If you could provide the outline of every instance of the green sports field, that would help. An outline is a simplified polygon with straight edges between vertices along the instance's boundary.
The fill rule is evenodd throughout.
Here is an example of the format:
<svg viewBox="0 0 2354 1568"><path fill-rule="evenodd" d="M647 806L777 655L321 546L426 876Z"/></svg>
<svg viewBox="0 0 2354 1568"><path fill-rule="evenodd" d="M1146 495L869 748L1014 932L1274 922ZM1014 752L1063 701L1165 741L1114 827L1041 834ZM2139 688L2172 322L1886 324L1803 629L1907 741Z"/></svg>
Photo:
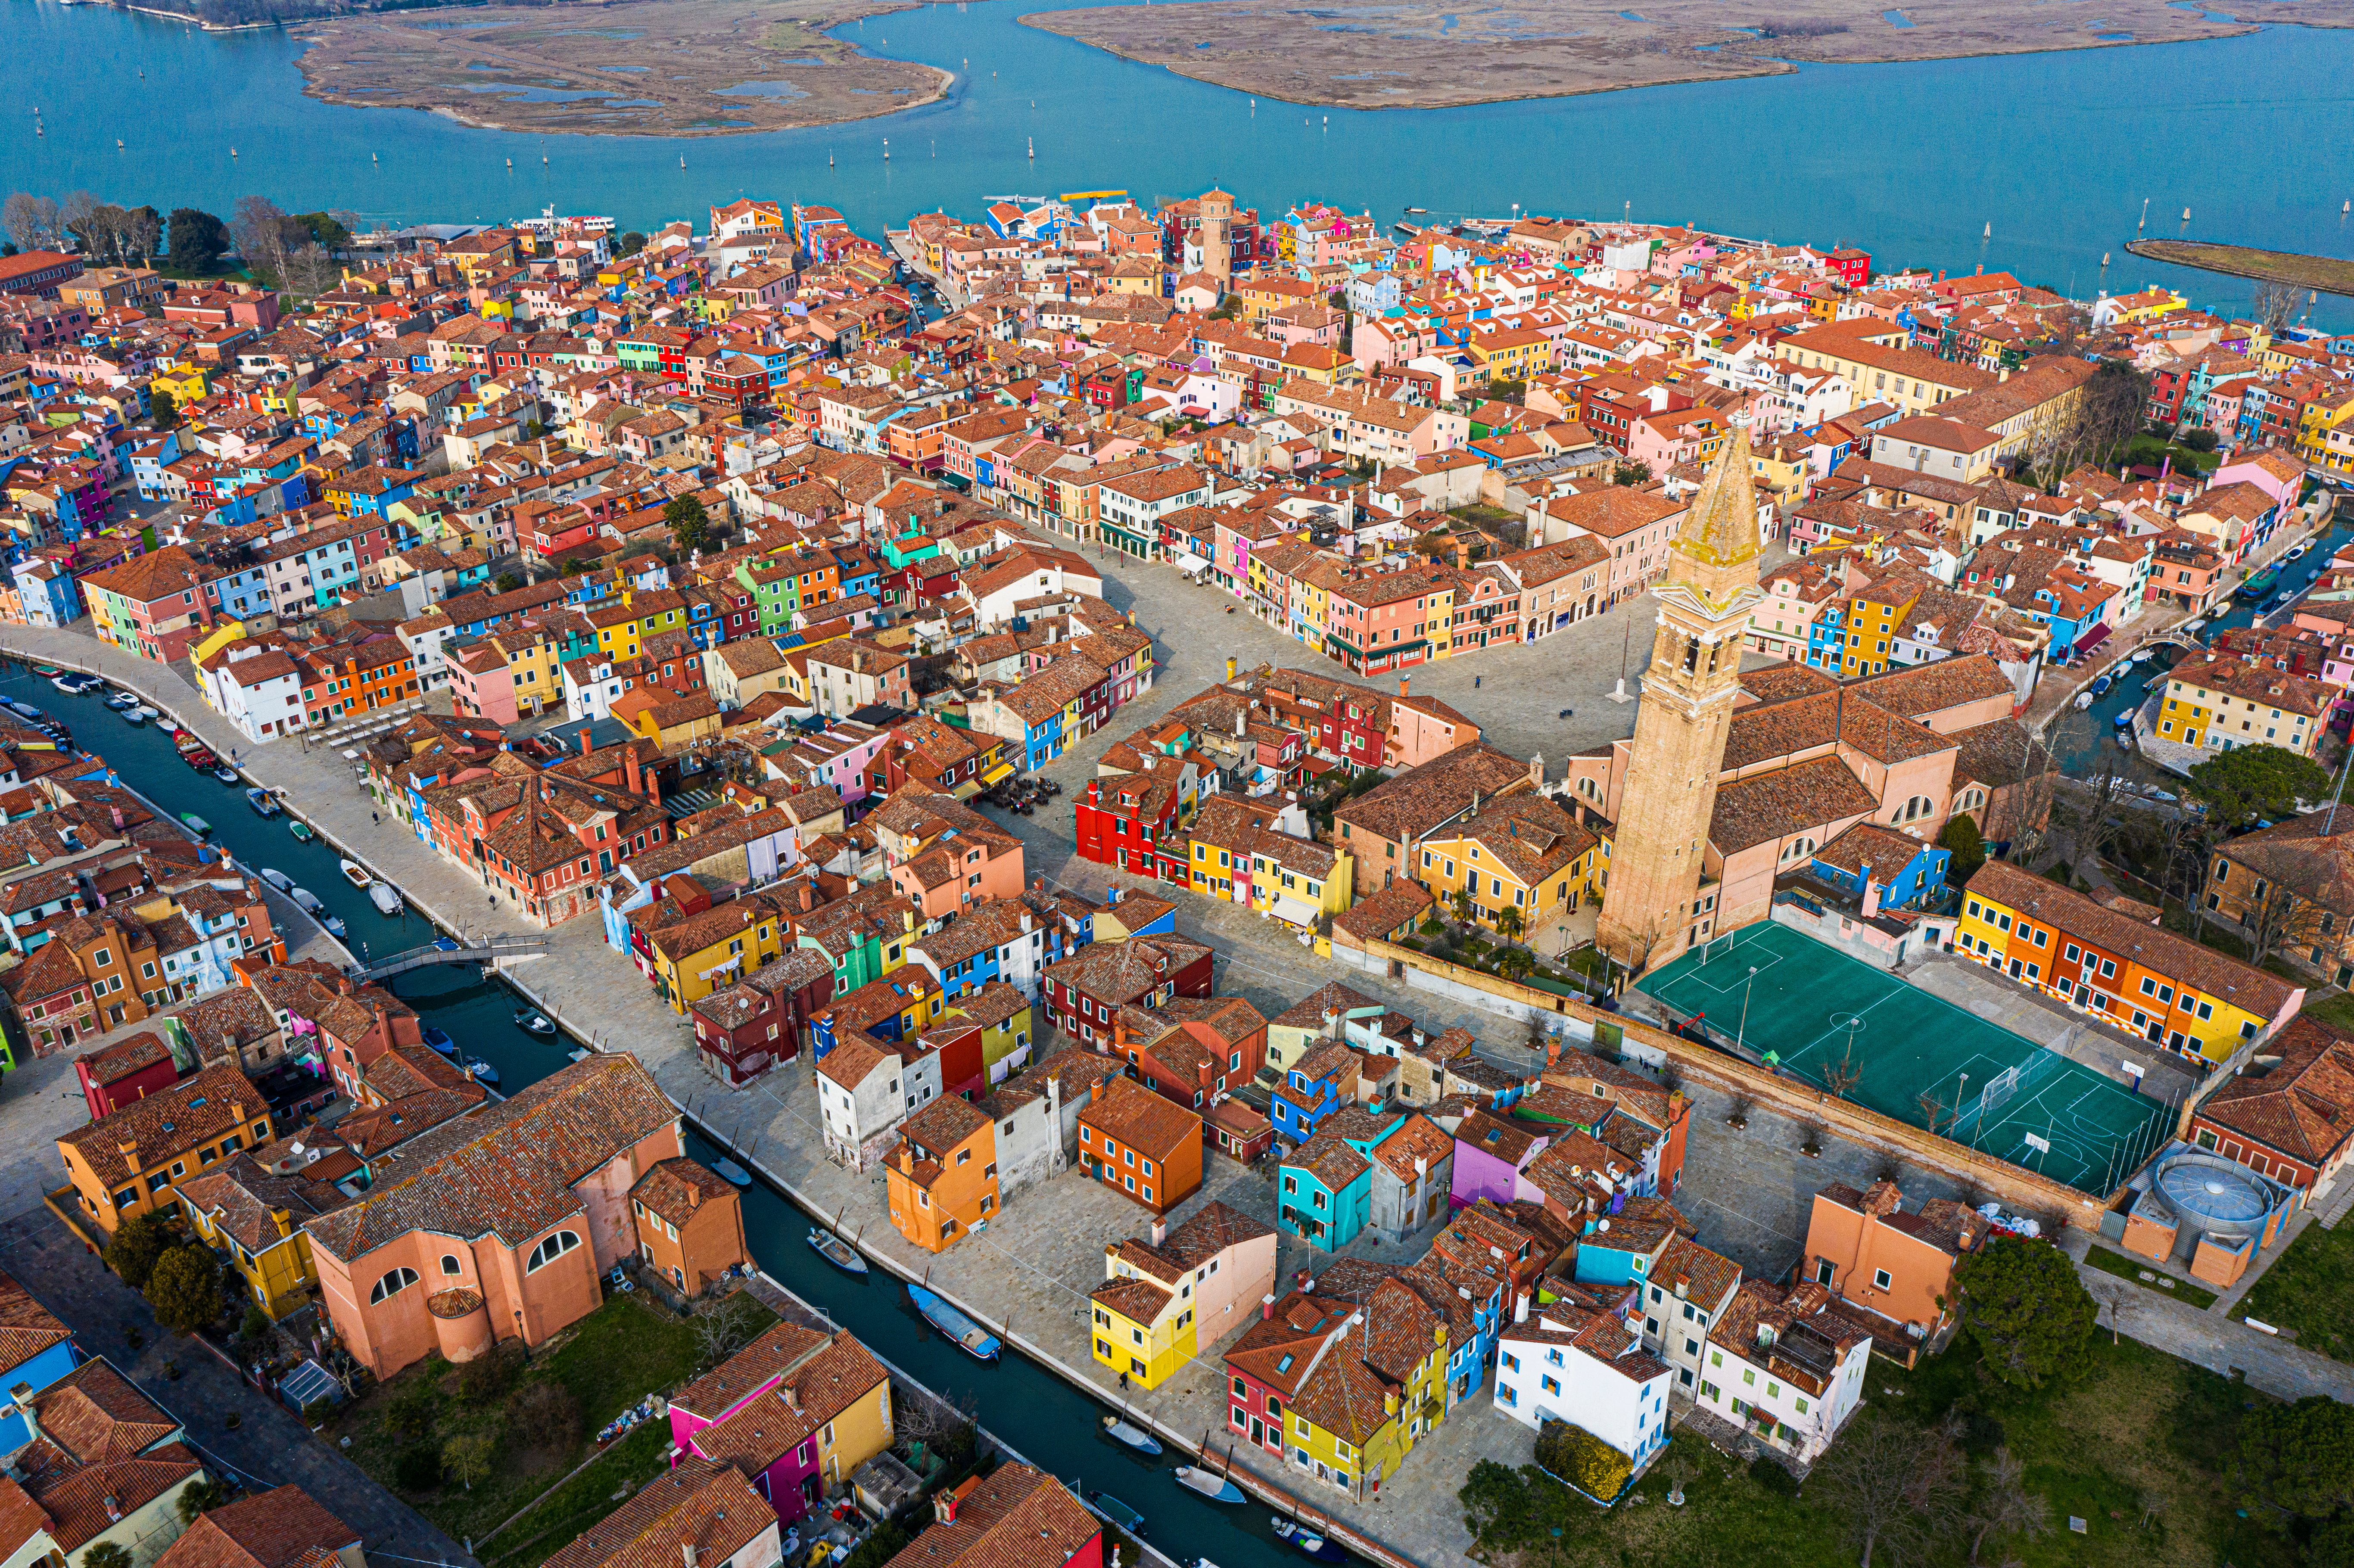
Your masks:
<svg viewBox="0 0 2354 1568"><path fill-rule="evenodd" d="M2103 1197L2163 1138L2170 1107L1786 926L1758 922L1685 954L1637 982L1681 1022L1697 1021L1711 1037L1820 1087L1829 1075L1852 1075L1847 1098L1885 1116L1942 1135Z"/></svg>

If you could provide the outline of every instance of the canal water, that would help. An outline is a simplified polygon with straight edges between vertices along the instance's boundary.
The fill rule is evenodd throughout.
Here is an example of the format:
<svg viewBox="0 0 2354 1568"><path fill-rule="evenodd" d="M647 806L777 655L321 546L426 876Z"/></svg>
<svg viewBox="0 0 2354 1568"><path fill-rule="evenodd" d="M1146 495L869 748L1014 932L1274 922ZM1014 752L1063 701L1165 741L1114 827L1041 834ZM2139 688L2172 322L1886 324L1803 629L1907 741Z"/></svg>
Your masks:
<svg viewBox="0 0 2354 1568"><path fill-rule="evenodd" d="M2103 748L2113 748L2115 718L2139 706L2180 655L2177 649L2159 649L2147 662L2113 667L2121 678L2082 715L2068 711L2053 721L2050 735L2062 770L2080 777L2094 771ZM2312 536L2312 547L2298 561L2281 564L2281 578L2274 592L2286 588L2301 599L2335 553L2354 539L2354 510L2344 510L2333 525ZM2218 631L2252 625L2261 606L2249 595L2235 597L2228 612L2210 617L2200 637L2210 639ZM2275 620L2288 612L2285 607L2274 613Z"/></svg>
<svg viewBox="0 0 2354 1568"><path fill-rule="evenodd" d="M1149 205L1221 185L1271 217L1303 198L1331 200L1394 222L1407 205L1492 217L1524 210L1687 222L1756 238L1865 245L1880 267L1975 268L1989 222L1988 264L2087 298L2103 279L2116 292L2161 282L2225 310L2249 299L2247 282L2144 262L2123 252L2147 207L2151 235L2192 235L2342 256L2350 240L2339 207L2354 191L2337 138L2312 133L2354 110L2354 31L2284 26L2221 40L1887 65L1807 67L1791 75L1435 110L1303 110L1127 61L1015 19L1086 0L933 5L835 29L870 52L933 64L956 75L944 101L870 120L783 132L694 138L557 135L479 130L418 110L331 105L302 95L298 41L278 31L216 35L104 5L1 0L0 109L18 128L0 135L0 190L92 191L104 199L229 213L239 196L263 193L290 211L349 207L372 222L493 222L557 209L609 214L641 230L745 195L832 205L870 237L936 207L976 217L986 196L1125 187ZM2314 319L2346 325L2354 307L2325 298ZM1858 128L1870 148L1864 158L1825 126ZM2131 148L2187 148L2195 158L2136 156Z"/></svg>
<svg viewBox="0 0 2354 1568"><path fill-rule="evenodd" d="M789 1289L827 1312L882 1356L938 1393L979 1395L981 1422L1031 1460L1066 1480L1109 1492L1147 1517L1146 1540L1186 1566L1205 1556L1221 1568L1265 1568L1301 1559L1272 1535L1269 1510L1256 1503L1221 1509L1174 1483L1175 1454L1150 1460L1112 1442L1097 1429L1104 1408L1054 1374L1010 1350L994 1364L975 1361L922 1321L897 1280L876 1272L858 1280L831 1268L805 1244L811 1217L780 1193L758 1181L744 1195L748 1235L761 1268ZM245 866L281 869L346 922L355 953L365 941L377 957L433 939L437 929L419 914L387 918L337 872L337 853L322 840L306 844L291 837L284 820L254 816L241 792L181 763L170 738L150 725L133 727L105 706L101 695L69 696L13 662L0 677L0 695L29 703L66 723L79 746L102 756L125 782L173 812L193 811L213 825L212 840ZM508 1094L564 1066L573 1044L530 1037L511 1021L522 997L468 965L415 970L390 980L388 988L455 1040L463 1054L490 1061ZM690 1133L690 1152L706 1162L728 1151ZM639 983L616 955L615 984Z"/></svg>

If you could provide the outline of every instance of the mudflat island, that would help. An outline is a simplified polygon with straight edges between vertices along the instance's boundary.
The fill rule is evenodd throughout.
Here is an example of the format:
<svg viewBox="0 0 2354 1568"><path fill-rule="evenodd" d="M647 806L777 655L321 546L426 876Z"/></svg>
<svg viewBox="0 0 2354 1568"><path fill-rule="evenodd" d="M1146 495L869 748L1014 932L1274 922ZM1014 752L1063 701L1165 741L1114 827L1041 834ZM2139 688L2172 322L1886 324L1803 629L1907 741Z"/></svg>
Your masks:
<svg viewBox="0 0 2354 1568"><path fill-rule="evenodd" d="M2206 5L2180 0L1934 0L1892 7L1869 0L1791 0L1748 6L1711 0L1522 0L1461 12L1419 4L1292 4L1288 0L1197 0L1188 3L1092 7L1024 15L1023 23L1236 90L1297 103L1366 108L1426 108L1787 72L1801 64L1890 62L2185 40L2236 35L2270 24L2354 26L2354 0L2228 0Z"/></svg>
<svg viewBox="0 0 2354 1568"><path fill-rule="evenodd" d="M472 7L368 14L305 23L293 31L312 43L300 59L307 95L336 103L423 108L486 128L575 133L673 135L739 133L822 124L884 114L942 96L949 73L917 63L876 58L827 30L864 19L880 47L885 29L873 24L907 5L882 0L620 0L615 4Z"/></svg>

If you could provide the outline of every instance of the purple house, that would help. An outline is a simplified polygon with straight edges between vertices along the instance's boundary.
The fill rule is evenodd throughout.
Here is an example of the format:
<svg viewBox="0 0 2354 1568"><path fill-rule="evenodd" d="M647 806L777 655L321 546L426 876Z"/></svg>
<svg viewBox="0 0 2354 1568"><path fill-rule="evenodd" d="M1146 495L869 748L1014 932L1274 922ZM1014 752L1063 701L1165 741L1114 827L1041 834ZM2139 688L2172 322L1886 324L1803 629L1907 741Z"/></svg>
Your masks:
<svg viewBox="0 0 2354 1568"><path fill-rule="evenodd" d="M887 1446L890 1439L888 1372L857 1340L842 1331L828 1335L781 1321L716 1370L692 1383L669 1404L675 1462L695 1456L734 1466L767 1498L781 1523L790 1523L809 1512L832 1487Z"/></svg>
<svg viewBox="0 0 2354 1568"><path fill-rule="evenodd" d="M1464 1209L1484 1198L1504 1206L1521 1193L1520 1173L1545 1150L1552 1139L1546 1134L1476 1109L1462 1117L1456 1132L1450 1201L1452 1209Z"/></svg>

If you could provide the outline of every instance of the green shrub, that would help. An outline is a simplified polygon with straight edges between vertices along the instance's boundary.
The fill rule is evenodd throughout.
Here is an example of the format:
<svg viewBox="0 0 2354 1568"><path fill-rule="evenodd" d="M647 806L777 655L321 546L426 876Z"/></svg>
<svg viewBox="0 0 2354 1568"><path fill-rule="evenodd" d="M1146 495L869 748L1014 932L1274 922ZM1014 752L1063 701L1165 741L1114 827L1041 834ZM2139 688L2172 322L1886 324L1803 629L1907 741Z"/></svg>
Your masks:
<svg viewBox="0 0 2354 1568"><path fill-rule="evenodd" d="M420 1376L413 1379L390 1395L384 1414L385 1425L397 1437L412 1440L422 1439L429 1433L437 1412L438 1401L431 1383Z"/></svg>
<svg viewBox="0 0 2354 1568"><path fill-rule="evenodd" d="M1796 1497L1799 1490L1799 1482L1787 1468L1770 1455L1761 1453L1749 1465L1750 1477L1767 1491L1785 1497Z"/></svg>
<svg viewBox="0 0 2354 1568"><path fill-rule="evenodd" d="M1536 1460L1543 1469L1605 1502L1617 1497L1632 1475L1632 1461L1628 1457L1581 1427L1567 1423L1547 1422L1536 1444Z"/></svg>
<svg viewBox="0 0 2354 1568"><path fill-rule="evenodd" d="M516 1383L522 1368L520 1346L510 1340L461 1364L458 1375L458 1392L461 1402L471 1407L479 1407L504 1398Z"/></svg>
<svg viewBox="0 0 2354 1568"><path fill-rule="evenodd" d="M177 1208L152 1209L123 1224L105 1249L101 1260L134 1290L144 1290L157 1260L181 1240Z"/></svg>
<svg viewBox="0 0 2354 1568"><path fill-rule="evenodd" d="M911 1545L910 1537L895 1520L885 1520L878 1525L867 1540L850 1554L843 1563L843 1568L879 1568Z"/></svg>
<svg viewBox="0 0 2354 1568"><path fill-rule="evenodd" d="M266 1335L271 1323L269 1314L257 1303L249 1304L240 1324L239 1337L249 1342L258 1340Z"/></svg>

